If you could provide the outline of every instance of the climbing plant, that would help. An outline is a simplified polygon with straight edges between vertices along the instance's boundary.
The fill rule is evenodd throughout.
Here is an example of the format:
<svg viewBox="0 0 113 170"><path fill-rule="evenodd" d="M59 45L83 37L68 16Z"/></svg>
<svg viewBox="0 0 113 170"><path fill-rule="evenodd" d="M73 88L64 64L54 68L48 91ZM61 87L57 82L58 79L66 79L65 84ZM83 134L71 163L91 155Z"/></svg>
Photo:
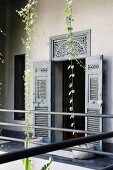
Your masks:
<svg viewBox="0 0 113 170"><path fill-rule="evenodd" d="M25 133L26 137L25 142L25 148L27 148L29 147L30 133L29 134L30 128L29 126L30 122L30 91L31 73L31 64L32 60L31 53L31 48L32 34L34 26L36 19L37 14L35 10L35 8L37 1L35 0L29 0L23 9L22 7L20 11L15 10L22 19L23 24L24 22L24 29L26 34L26 38L24 40L22 37L22 42L25 47L26 51L25 66L24 80L25 90L25 109L27 112L25 114ZM23 162L25 166L25 170L30 170L31 168L31 163L30 158L25 158L23 161Z"/></svg>
<svg viewBox="0 0 113 170"><path fill-rule="evenodd" d="M0 51L0 63L5 63L4 58L3 60L3 55ZM0 28L0 33L6 37L6 33Z"/></svg>
<svg viewBox="0 0 113 170"><path fill-rule="evenodd" d="M65 30L67 38L67 52L70 62L70 64L67 69L70 71L69 80L69 106L70 104L69 108L70 112L74 113L74 95L75 91L73 81L75 76L74 71L74 67L73 60L75 60L80 67L84 69L85 69L84 63L79 59L78 60L78 55L76 49L75 51L74 42L73 30L72 23L75 20L72 17L72 5L73 1L71 0L64 0L66 1L65 10L64 9L65 15ZM72 113L72 115L73 116L69 117L73 119L73 123L70 125L75 128L75 118Z"/></svg>
<svg viewBox="0 0 113 170"><path fill-rule="evenodd" d="M2 64L6 63L5 62L3 58L3 55L0 51L0 63ZM1 81L0 83L0 105L2 105L1 98L2 89L2 85L3 85ZM4 31L0 28L0 33L6 37L6 35ZM2 136L2 129L0 129L0 136ZM0 143L0 149L3 147L2 143L1 145Z"/></svg>
<svg viewBox="0 0 113 170"><path fill-rule="evenodd" d="M37 0L28 0L28 1L25 7L20 10L21 11L15 10L22 19L23 24L24 22L24 29L26 34L26 38L24 40L22 37L22 42L25 47L26 51L25 68L24 80L25 88L25 109L27 112L25 114L25 133L26 137L25 141L25 148L27 148L29 147L30 133L29 134L30 128L29 129L30 121L30 91L31 73L31 68L32 60L31 53L31 49L32 33L34 29L33 30L36 21L37 15L37 13L35 9L37 2ZM31 162L30 158L26 158L22 160L22 161L25 167L25 170L31 170ZM52 158L49 158L48 162L40 169L43 170L49 170L50 164L51 166Z"/></svg>
<svg viewBox="0 0 113 170"><path fill-rule="evenodd" d="M5 62L3 58L3 55L0 51L0 63L2 64L6 63ZM0 82L0 106L1 104L1 96L2 86L2 82ZM6 37L6 35L4 31L0 28L0 33Z"/></svg>

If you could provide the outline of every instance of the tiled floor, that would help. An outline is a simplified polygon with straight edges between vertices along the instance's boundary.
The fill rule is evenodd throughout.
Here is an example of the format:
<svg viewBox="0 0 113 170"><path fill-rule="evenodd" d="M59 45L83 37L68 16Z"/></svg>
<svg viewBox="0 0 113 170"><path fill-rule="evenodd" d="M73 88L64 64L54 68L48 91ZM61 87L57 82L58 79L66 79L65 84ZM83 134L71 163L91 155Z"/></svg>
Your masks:
<svg viewBox="0 0 113 170"><path fill-rule="evenodd" d="M40 157L38 158L48 159L49 155L50 156L52 156L54 161L58 162L62 162L66 164L69 164L78 166L88 168L99 170L103 168L112 164L113 164L113 158L106 157L102 156L104 157L99 157L99 156L94 159L84 160L80 160L69 158L65 158L62 156L54 155L50 153L49 154L50 155L46 154L43 155L37 157ZM3 143L3 147L0 148L2 150L0 151L11 152L17 150L23 149L24 148L24 144L19 142L10 142L6 143Z"/></svg>

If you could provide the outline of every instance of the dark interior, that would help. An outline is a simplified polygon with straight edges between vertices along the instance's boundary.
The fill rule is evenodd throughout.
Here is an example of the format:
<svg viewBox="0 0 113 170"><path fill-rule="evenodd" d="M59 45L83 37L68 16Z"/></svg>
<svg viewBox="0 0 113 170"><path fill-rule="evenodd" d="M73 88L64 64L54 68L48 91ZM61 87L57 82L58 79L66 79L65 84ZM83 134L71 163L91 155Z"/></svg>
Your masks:
<svg viewBox="0 0 113 170"><path fill-rule="evenodd" d="M84 69L79 66L76 62L75 60L73 61L72 61L74 65L74 70L73 70L75 75L73 85L74 83L74 91L75 89L74 98L74 112L77 113L85 113L85 73ZM69 94L68 96L69 90L69 83L70 81L69 76L71 73L71 71L67 69L70 64L70 61L64 61L63 64L63 112L70 112L69 108L70 104L69 103ZM77 116L73 118L75 119L70 119L70 116L63 116L63 122L64 128L74 128L70 126L72 125L71 124L74 120L75 125L75 129L82 130L86 129L85 128L85 118L83 117ZM66 140L71 138L84 136L84 134L73 134L69 132L64 132L63 136L64 140ZM82 61L83 62L85 63L85 61L83 58Z"/></svg>
<svg viewBox="0 0 113 170"><path fill-rule="evenodd" d="M16 57L15 55L14 62L15 70L14 75L15 73L14 78L15 78L14 81L14 109L17 110L23 110L25 109L24 102L25 104L24 99L24 79L23 79L25 68L25 55L17 55ZM25 120L25 114L23 113L14 113L14 120Z"/></svg>

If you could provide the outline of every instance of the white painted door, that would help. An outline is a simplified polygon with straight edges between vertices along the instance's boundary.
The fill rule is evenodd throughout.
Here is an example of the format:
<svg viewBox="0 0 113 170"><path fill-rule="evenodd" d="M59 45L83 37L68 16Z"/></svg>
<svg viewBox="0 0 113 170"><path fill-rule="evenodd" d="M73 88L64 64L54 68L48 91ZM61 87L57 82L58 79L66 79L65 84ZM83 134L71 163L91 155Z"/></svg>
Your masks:
<svg viewBox="0 0 113 170"><path fill-rule="evenodd" d="M43 112L50 111L51 109L51 100L50 102L51 94L51 81L50 77L51 73L51 65L49 61L35 61L33 64L33 98L33 104L34 110L38 111L39 113L40 111ZM51 116L46 114L35 114L34 121L36 126L43 126L47 127L51 125ZM51 138L50 135L51 137L50 131L42 129L35 129L35 136L38 137L43 137L44 141L49 142L50 142Z"/></svg>
<svg viewBox="0 0 113 170"><path fill-rule="evenodd" d="M102 64L103 56L97 56L93 57L86 57L86 62L85 85L85 111L86 113L91 115L92 114L102 114L102 80ZM94 132L102 132L102 118L97 117L93 117L89 116L90 117L86 118L85 124L86 130ZM94 143L97 150L101 150L102 148L102 141L98 141Z"/></svg>

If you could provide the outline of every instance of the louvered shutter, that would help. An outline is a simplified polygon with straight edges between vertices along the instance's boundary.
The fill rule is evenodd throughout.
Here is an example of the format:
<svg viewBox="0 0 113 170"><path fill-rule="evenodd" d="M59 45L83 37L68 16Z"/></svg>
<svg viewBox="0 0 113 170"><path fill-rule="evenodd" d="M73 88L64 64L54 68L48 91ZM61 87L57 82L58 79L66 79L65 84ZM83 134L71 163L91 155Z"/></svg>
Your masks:
<svg viewBox="0 0 113 170"><path fill-rule="evenodd" d="M94 57L87 57L86 60L86 70L85 77L85 97L86 95L85 102L85 111L86 113L91 115L92 114L102 114L102 62L103 56L96 56ZM89 116L89 117L86 118L85 124L86 130L94 132L102 132L102 118L94 117ZM98 141L94 143L97 150L101 150L102 148L102 141Z"/></svg>
<svg viewBox="0 0 113 170"><path fill-rule="evenodd" d="M51 66L49 61L35 61L33 64L33 73L34 77L33 82L34 86L33 91L33 106L35 111L41 112L50 111L50 88L51 90L50 83L51 85L50 79L51 71L50 73ZM46 127L50 126L51 123L50 118L51 120L50 115L44 114L35 114L34 119L35 125L38 126L46 126ZM36 129L35 127L35 137L43 137L43 140L47 142L50 142L50 131L41 129Z"/></svg>

